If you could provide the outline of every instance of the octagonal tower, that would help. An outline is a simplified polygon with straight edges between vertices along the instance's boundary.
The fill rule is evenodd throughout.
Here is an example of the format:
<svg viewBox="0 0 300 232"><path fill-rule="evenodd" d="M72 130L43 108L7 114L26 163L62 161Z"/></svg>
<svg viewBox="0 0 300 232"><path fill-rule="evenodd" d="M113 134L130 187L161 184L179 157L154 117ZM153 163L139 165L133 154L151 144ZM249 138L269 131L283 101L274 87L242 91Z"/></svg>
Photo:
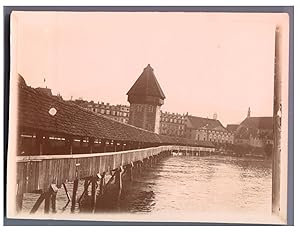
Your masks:
<svg viewBox="0 0 300 232"><path fill-rule="evenodd" d="M165 96L154 74L152 67L148 63L148 66L144 69L142 73L128 92L128 101L130 104L130 109L129 124L157 133L159 133L160 121L160 108L164 103Z"/></svg>

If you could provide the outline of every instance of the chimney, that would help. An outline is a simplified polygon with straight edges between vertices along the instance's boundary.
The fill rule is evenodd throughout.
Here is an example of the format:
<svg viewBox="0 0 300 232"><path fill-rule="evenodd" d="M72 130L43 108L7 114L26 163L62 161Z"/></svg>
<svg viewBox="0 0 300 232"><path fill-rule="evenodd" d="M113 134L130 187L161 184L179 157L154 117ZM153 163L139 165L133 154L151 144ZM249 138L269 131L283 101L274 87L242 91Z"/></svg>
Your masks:
<svg viewBox="0 0 300 232"><path fill-rule="evenodd" d="M247 117L248 119L251 115L251 112L250 107L248 109Z"/></svg>
<svg viewBox="0 0 300 232"><path fill-rule="evenodd" d="M217 120L217 113L214 113L213 115L213 119L216 120Z"/></svg>

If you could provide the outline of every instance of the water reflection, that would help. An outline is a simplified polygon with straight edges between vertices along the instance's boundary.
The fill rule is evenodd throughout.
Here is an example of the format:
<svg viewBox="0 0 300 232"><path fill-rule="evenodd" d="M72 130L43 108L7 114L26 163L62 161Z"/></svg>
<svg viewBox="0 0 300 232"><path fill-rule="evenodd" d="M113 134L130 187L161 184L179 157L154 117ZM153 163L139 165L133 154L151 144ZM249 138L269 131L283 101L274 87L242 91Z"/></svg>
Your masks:
<svg viewBox="0 0 300 232"><path fill-rule="evenodd" d="M122 201L121 206L126 212L153 213L157 212L186 211L231 211L262 212L269 213L271 208L271 162L267 160L256 160L226 157L197 157L189 156L183 157L177 156L168 158L154 168L149 169L139 177L127 189L126 196Z"/></svg>

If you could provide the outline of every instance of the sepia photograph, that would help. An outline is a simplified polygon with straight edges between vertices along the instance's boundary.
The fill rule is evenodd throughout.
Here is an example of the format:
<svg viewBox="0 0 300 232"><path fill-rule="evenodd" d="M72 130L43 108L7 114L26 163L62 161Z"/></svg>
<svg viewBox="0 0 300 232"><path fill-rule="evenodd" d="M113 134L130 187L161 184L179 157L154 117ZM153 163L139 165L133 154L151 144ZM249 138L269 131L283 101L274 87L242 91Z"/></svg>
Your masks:
<svg viewBox="0 0 300 232"><path fill-rule="evenodd" d="M287 224L288 160L289 27L290 19L288 13L207 12L109 11L89 12L55 11L13 11L10 16L10 58L8 148L7 163L7 214L8 218L31 219L49 219L108 221L186 222Z"/></svg>

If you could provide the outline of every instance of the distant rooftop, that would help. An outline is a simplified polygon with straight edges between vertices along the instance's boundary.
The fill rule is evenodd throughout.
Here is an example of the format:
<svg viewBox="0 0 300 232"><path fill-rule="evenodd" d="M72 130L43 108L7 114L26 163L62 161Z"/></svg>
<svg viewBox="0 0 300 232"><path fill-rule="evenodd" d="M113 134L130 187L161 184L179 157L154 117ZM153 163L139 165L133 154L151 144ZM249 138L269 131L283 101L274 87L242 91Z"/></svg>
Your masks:
<svg viewBox="0 0 300 232"><path fill-rule="evenodd" d="M228 124L226 128L229 132L235 132L239 126L239 124Z"/></svg>
<svg viewBox="0 0 300 232"><path fill-rule="evenodd" d="M190 125L189 126L193 128L203 128L210 129L212 130L217 128L220 129L226 130L219 120L206 118L193 116L189 115L188 114L187 118L189 122Z"/></svg>
<svg viewBox="0 0 300 232"><path fill-rule="evenodd" d="M240 124L245 127L259 129L263 129L272 130L273 128L273 117L248 117Z"/></svg>

